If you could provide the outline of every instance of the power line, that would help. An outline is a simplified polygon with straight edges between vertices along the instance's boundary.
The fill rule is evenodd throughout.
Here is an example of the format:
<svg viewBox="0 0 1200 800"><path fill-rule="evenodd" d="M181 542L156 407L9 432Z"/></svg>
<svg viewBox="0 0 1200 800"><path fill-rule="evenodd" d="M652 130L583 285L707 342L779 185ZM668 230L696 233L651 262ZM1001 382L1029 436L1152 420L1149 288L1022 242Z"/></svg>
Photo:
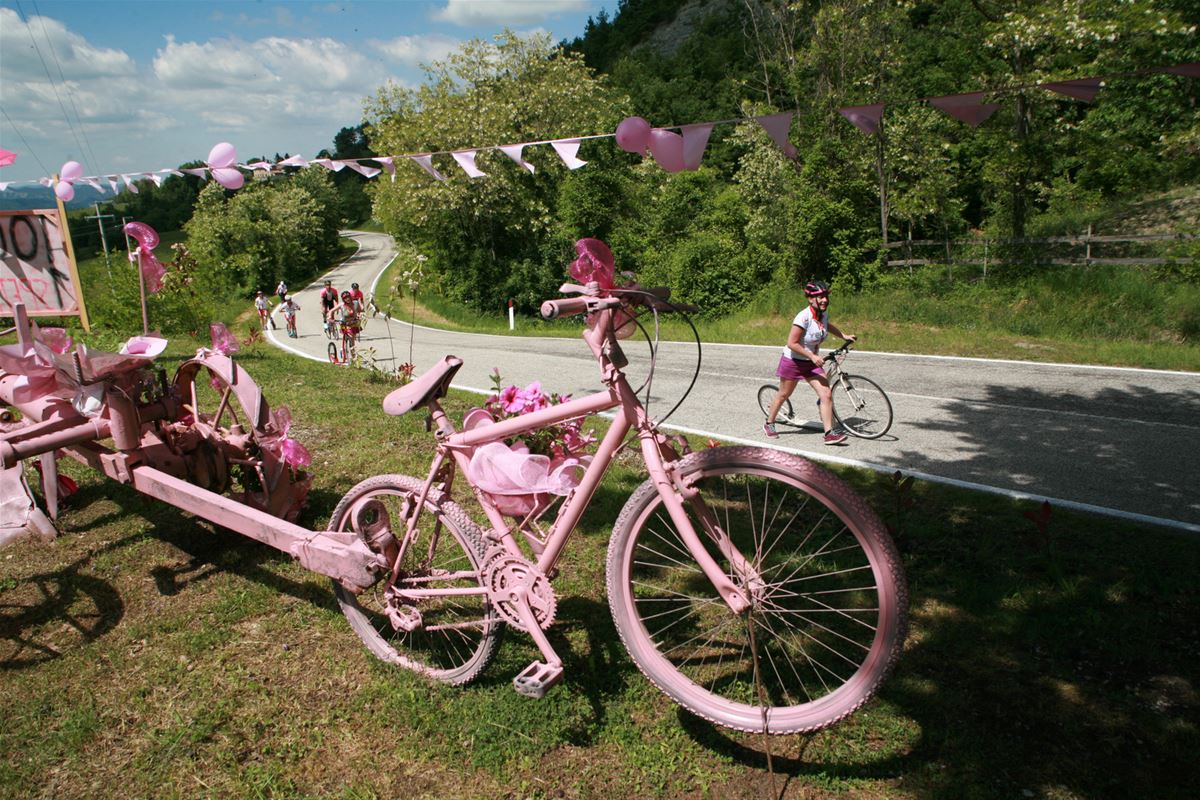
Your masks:
<svg viewBox="0 0 1200 800"><path fill-rule="evenodd" d="M47 78L54 91L56 98L68 127L79 149L80 156L84 158L86 151L63 103L56 83L51 75L43 55L33 35L32 28L25 13L21 7L19 0L15 3L18 11L23 18L33 46L44 69Z"/></svg>
<svg viewBox="0 0 1200 800"><path fill-rule="evenodd" d="M39 16L44 37L55 61L61 80L69 100L89 155L93 169L99 169L99 162L92 147L83 122L76 106L71 88L65 77L60 61L57 56L56 51L46 29L45 18L38 7L37 0L33 0L34 12Z"/></svg>
<svg viewBox="0 0 1200 800"><path fill-rule="evenodd" d="M9 123L24 145L26 150L34 159L37 162L43 173L48 175L52 172L47 169L37 156L36 153L24 137L20 130L0 105L0 112Z"/></svg>

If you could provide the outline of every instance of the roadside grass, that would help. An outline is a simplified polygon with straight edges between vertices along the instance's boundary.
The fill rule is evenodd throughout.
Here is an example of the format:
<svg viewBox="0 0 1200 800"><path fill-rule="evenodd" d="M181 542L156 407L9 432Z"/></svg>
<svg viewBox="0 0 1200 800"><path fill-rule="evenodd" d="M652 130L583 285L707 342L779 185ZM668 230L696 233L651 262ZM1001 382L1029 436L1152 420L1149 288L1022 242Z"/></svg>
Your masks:
<svg viewBox="0 0 1200 800"><path fill-rule="evenodd" d="M0 797L625 798L767 798L773 791L762 738L725 732L678 709L642 677L622 649L607 610L603 571L607 537L623 502L644 476L629 452L612 469L568 549L556 586L560 608L550 637L566 660L566 680L540 702L515 695L510 678L537 653L526 636L512 632L479 682L461 689L437 685L371 658L340 615L329 584L268 547L212 526L64 461L81 486L60 519L62 537L47 546L27 542L0 552ZM911 590L911 630L897 671L864 711L825 732L770 740L777 786L787 798L1195 797L1200 789L1193 758L1200 745L1200 539L1056 508L1044 519L1036 505L918 481L907 490L887 475L837 468L896 531ZM288 404L295 419L292 433L313 451L315 482L300 524L319 529L343 494L362 477L385 472L424 474L431 446L420 414L389 418L379 408L387 387L365 373L296 359L261 342L239 356L272 405ZM203 341L177 340L162 360L169 369ZM447 406L456 419L479 398L452 391Z"/></svg>
<svg viewBox="0 0 1200 800"><path fill-rule="evenodd" d="M1086 268L1057 269L1022 278L987 278L959 268L930 267L908 274L895 274L868 291L834 293L830 316L842 331L856 334L864 350L1200 371L1200 284L1159 270L1140 271L1127 267L1094 266ZM543 321L534 314L517 315L515 331L508 330L507 309L497 308L494 314L480 313L440 297L433 289L418 290L415 312L410 291L398 284L399 275L412 264L402 253L377 284L377 302L397 319L445 329L525 336L576 336L576 327L569 321ZM694 320L702 341L782 346L794 315L808 303L799 289L769 289L748 305L722 317L700 317ZM675 317L662 319L663 338L691 340L692 331Z"/></svg>

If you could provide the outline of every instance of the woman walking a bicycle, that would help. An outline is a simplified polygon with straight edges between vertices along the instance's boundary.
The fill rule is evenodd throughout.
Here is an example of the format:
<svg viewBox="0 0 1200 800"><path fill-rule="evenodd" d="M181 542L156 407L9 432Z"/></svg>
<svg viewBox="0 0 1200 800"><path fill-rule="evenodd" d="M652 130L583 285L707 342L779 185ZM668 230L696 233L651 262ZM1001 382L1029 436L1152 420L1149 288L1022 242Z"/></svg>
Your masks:
<svg viewBox="0 0 1200 800"><path fill-rule="evenodd" d="M844 333L829 320L828 308L830 297L830 288L824 281L814 280L806 284L804 291L808 299L808 306L796 315L776 372L780 380L780 386L768 412L763 428L765 435L771 438L778 438L775 421L780 408L792 393L800 380L807 381L817 395L821 419L824 430L824 445L834 445L845 442L847 434L833 431L833 407L829 384L823 369L824 360L819 354L819 347L830 332L842 339L851 342L857 340L854 335Z"/></svg>

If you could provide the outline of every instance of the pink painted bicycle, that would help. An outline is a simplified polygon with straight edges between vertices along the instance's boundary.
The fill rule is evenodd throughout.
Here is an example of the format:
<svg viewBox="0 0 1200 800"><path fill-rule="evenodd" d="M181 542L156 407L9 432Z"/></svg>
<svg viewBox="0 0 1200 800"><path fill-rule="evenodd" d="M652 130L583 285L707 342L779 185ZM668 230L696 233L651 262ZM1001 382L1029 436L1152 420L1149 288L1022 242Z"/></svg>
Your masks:
<svg viewBox="0 0 1200 800"><path fill-rule="evenodd" d="M633 288L601 290L594 285L562 287L579 295L542 304L543 317L588 313L585 340L598 362L604 391L482 427L458 431L439 403L463 361L452 356L385 399L383 408L392 415L427 408L435 427L436 451L426 478L380 475L357 484L337 505L329 528L354 532L392 567L374 586L358 594L334 582L339 603L350 623L374 655L454 686L474 680L492 660L506 626L530 634L542 655L513 679L517 692L539 698L563 677L563 664L543 631L554 622L557 602L552 582L565 547L614 456L632 430L650 476L630 497L614 526L607 558L607 591L615 625L633 661L652 682L679 704L714 723L745 731L783 734L816 730L850 715L873 695L899 656L906 628L907 592L899 556L878 516L846 483L804 458L768 449L730 446L683 454L648 414L622 370L628 364L617 340L643 313L680 310L656 293ZM586 470L550 517L543 501L522 518L504 516L493 497L471 482L471 456L478 448L552 425L611 410L616 413ZM466 482L488 523L483 529L450 497L457 476Z"/></svg>

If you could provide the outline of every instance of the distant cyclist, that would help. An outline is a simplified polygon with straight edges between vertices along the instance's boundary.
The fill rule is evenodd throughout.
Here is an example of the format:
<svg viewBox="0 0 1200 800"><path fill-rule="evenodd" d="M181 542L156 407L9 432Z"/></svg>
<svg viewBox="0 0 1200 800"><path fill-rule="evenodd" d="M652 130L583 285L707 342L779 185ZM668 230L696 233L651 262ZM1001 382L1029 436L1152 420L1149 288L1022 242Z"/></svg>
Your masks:
<svg viewBox="0 0 1200 800"><path fill-rule="evenodd" d="M263 291L259 290L256 294L254 304L260 319L260 323L263 330L267 329L270 319L270 305Z"/></svg>
<svg viewBox="0 0 1200 800"><path fill-rule="evenodd" d="M285 282L281 279L276 288L275 292L279 299L280 304L283 304L287 295L288 288Z"/></svg>
<svg viewBox="0 0 1200 800"><path fill-rule="evenodd" d="M333 288L331 280L324 281L324 287L319 295L321 304L323 322L328 333L333 322L333 312L338 303L338 292Z"/></svg>
<svg viewBox="0 0 1200 800"><path fill-rule="evenodd" d="M341 302L335 311L336 316L340 326L343 337L348 337L355 341L361 331L362 308L360 303L356 301L350 291L342 291Z"/></svg>
<svg viewBox="0 0 1200 800"><path fill-rule="evenodd" d="M780 379L780 385L764 424L764 433L772 439L778 436L774 422L781 406L802 379L809 383L817 395L824 433L824 445L842 444L847 438L846 434L832 431L833 411L830 388L823 368L824 360L819 354L819 346L830 332L848 342L856 341L855 335L845 334L829 320L828 308L830 297L830 287L823 281L815 280L807 283L804 290L809 305L795 316L776 374Z"/></svg>
<svg viewBox="0 0 1200 800"><path fill-rule="evenodd" d="M361 291L357 282L353 282L350 291L351 296L357 304L360 316L360 329L365 327L366 318L365 313L366 305L363 292Z"/></svg>
<svg viewBox="0 0 1200 800"><path fill-rule="evenodd" d="M296 314L300 307L291 296L287 296L281 306L285 318L287 333L289 337L294 338L298 337L296 322Z"/></svg>

